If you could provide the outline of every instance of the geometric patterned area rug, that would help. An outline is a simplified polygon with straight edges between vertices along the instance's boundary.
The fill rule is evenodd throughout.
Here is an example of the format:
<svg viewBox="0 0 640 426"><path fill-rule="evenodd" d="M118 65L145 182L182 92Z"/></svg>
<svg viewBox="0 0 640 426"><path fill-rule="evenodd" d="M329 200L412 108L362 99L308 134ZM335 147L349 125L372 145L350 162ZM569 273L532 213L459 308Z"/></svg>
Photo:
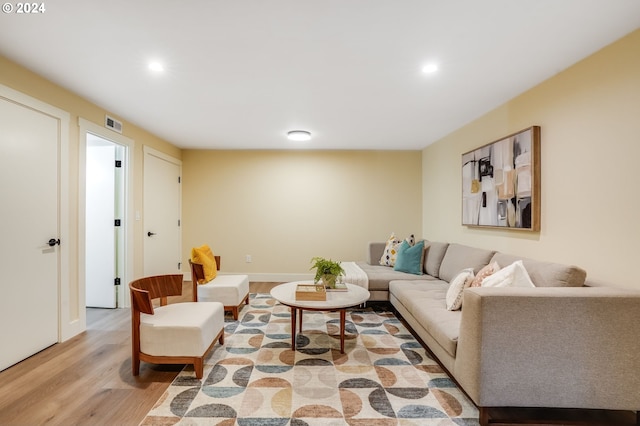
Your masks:
<svg viewBox="0 0 640 426"><path fill-rule="evenodd" d="M297 335L297 351L291 351L291 332L289 308L278 303L268 294L251 294L249 306L245 306L238 321L228 318L225 324L225 345L216 345L205 362L203 380L196 379L192 366L186 366L142 422L141 425L310 426L323 425L383 426L390 425L478 425L478 410L392 313L371 307L347 309L345 344L345 354L339 353L339 313L304 311L303 331Z"/></svg>

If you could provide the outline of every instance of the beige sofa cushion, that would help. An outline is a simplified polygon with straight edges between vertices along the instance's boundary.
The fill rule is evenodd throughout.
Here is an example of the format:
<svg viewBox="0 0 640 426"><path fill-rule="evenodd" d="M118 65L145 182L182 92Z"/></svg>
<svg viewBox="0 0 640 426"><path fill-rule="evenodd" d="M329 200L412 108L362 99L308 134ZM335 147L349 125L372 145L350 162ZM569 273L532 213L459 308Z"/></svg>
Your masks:
<svg viewBox="0 0 640 426"><path fill-rule="evenodd" d="M154 308L154 314L152 315L142 313L140 317L140 351L148 355L159 356L202 356L212 343L224 326L224 313L223 304L216 302L184 302L170 304Z"/></svg>
<svg viewBox="0 0 640 426"><path fill-rule="evenodd" d="M389 283L389 290L394 296L438 343L450 356L455 357L461 319L461 311L447 311L445 300L449 284L441 280L394 280Z"/></svg>
<svg viewBox="0 0 640 426"><path fill-rule="evenodd" d="M418 277L417 275L394 270L393 268L386 266L368 264L367 262L359 261L355 263L368 275L368 291L389 291L389 282L392 280L414 280ZM429 280L434 278L424 275L419 279Z"/></svg>
<svg viewBox="0 0 640 426"><path fill-rule="evenodd" d="M452 243L448 247L440 267L439 276L442 280L449 282L462 270L468 268L473 268L475 273L488 264L495 252L490 250L472 247L460 244Z"/></svg>
<svg viewBox="0 0 640 426"><path fill-rule="evenodd" d="M447 250L448 243L439 242L435 242L425 241L425 247L426 249L424 265L424 269L427 274L435 278L439 278L439 272L441 265L443 259Z"/></svg>
<svg viewBox="0 0 640 426"><path fill-rule="evenodd" d="M534 260L498 252L493 257L490 261L496 261L501 268L509 265L518 260L522 260L525 267L532 281L536 287L578 287L583 286L586 278L586 271L576 266Z"/></svg>
<svg viewBox="0 0 640 426"><path fill-rule="evenodd" d="M206 284L198 285L198 300L202 302L220 302L225 306L238 306L245 299L249 292L249 279L248 275L218 275L216 278Z"/></svg>

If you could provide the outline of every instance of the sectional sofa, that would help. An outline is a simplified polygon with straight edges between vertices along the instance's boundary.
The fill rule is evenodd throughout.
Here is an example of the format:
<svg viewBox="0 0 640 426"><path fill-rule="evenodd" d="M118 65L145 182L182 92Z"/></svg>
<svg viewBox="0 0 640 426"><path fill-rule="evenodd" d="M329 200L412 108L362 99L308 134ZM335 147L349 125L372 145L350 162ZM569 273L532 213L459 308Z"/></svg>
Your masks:
<svg viewBox="0 0 640 426"><path fill-rule="evenodd" d="M444 367L479 408L481 425L489 424L489 407L548 407L640 411L640 292L606 287L585 287L586 272L579 267L519 258L508 254L452 243L426 241L423 275L401 273L378 263L385 247L384 241L369 244L368 261L355 262L366 273L372 300L389 300ZM476 287L463 290L461 310L447 310L445 300L450 281L463 269L472 268L476 274L486 265L495 261L502 267L512 264L521 259L535 287Z"/></svg>

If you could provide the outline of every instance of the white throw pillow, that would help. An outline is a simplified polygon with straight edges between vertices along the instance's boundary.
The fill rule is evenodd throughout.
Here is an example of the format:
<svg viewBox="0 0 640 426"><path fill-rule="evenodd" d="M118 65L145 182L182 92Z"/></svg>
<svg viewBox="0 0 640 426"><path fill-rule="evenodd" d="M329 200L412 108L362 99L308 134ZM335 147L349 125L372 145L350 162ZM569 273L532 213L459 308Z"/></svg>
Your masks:
<svg viewBox="0 0 640 426"><path fill-rule="evenodd" d="M460 309L462 306L462 298L464 289L468 288L474 277L473 268L467 268L458 273L452 280L446 294L446 308L451 311Z"/></svg>
<svg viewBox="0 0 640 426"><path fill-rule="evenodd" d="M522 260L519 260L487 277L482 282L481 287L535 287L529 276L529 275L524 266Z"/></svg>

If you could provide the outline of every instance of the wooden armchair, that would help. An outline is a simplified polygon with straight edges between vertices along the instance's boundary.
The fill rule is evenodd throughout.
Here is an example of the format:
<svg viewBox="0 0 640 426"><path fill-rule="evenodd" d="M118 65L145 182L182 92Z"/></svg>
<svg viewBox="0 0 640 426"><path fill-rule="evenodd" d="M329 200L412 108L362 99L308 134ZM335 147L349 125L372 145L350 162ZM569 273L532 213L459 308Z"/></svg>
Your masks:
<svg viewBox="0 0 640 426"><path fill-rule="evenodd" d="M187 302L167 304L167 296L178 296L182 294L183 274L146 277L133 281L129 284L132 304L132 372L134 376L139 375L140 361L158 364L193 364L196 376L199 380L203 375L204 358L217 341L224 345L224 309L222 303L212 302ZM160 306L153 308L153 299L160 299Z"/></svg>
<svg viewBox="0 0 640 426"><path fill-rule="evenodd" d="M205 279L205 273L202 265L189 259L192 274L193 292L195 301L214 301L221 302L224 306L224 310L232 313L234 319L237 320L239 315L239 310L242 305L249 303L249 280L248 275L222 275L218 274L214 279L204 284L198 284L198 281ZM220 256L214 256L217 270L220 271Z"/></svg>

